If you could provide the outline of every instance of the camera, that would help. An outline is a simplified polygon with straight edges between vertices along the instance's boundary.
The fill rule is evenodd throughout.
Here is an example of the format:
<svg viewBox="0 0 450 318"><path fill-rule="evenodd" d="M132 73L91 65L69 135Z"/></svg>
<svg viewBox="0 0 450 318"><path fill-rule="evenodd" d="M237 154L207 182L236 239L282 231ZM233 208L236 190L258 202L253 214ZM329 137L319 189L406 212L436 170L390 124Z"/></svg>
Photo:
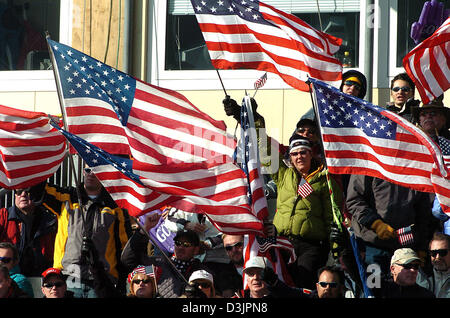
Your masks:
<svg viewBox="0 0 450 318"><path fill-rule="evenodd" d="M198 284L196 283L192 283L192 282L185 286L185 294L187 298L207 298L206 296L201 290Z"/></svg>

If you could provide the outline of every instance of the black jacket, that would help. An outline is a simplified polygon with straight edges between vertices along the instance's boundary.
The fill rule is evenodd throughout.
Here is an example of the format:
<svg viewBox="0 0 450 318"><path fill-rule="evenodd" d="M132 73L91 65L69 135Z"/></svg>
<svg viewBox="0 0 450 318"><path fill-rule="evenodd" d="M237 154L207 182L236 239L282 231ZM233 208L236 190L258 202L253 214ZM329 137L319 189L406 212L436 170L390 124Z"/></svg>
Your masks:
<svg viewBox="0 0 450 318"><path fill-rule="evenodd" d="M381 288L374 288L373 291L375 298L435 298L435 295L430 291L416 284L409 286L401 286L397 284L391 279L383 280L382 279Z"/></svg>

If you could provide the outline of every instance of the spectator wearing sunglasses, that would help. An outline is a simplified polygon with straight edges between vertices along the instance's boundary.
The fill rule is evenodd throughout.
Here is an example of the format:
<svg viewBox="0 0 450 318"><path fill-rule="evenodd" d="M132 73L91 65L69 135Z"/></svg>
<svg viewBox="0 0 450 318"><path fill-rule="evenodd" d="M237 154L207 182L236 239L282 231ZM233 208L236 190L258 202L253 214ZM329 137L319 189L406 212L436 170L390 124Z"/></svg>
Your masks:
<svg viewBox="0 0 450 318"><path fill-rule="evenodd" d="M349 70L342 75L342 80L340 88L342 92L359 98L364 99L367 89L367 80L365 76L361 72L354 70Z"/></svg>
<svg viewBox="0 0 450 318"><path fill-rule="evenodd" d="M424 287L433 292L436 298L450 298L450 236L443 233L435 233L429 244L429 253L433 269L432 274L428 276L421 270L417 278L417 282L420 286Z"/></svg>
<svg viewBox="0 0 450 318"><path fill-rule="evenodd" d="M158 296L157 287L153 266L146 266L140 265L131 272L128 277L129 289L129 293L126 297L133 298L155 298Z"/></svg>
<svg viewBox="0 0 450 318"><path fill-rule="evenodd" d="M395 251L391 259L390 272L390 278L382 278L380 286L373 287L373 291L375 298L435 298L434 294L425 288L420 286L415 282L421 265L421 260L415 251L410 248L400 248Z"/></svg>
<svg viewBox="0 0 450 318"><path fill-rule="evenodd" d="M0 263L0 299L5 298L11 299L16 298L30 298L29 294L28 294L20 288L19 287L15 281L10 277L8 267L7 267L3 264Z"/></svg>
<svg viewBox="0 0 450 318"><path fill-rule="evenodd" d="M297 257L295 264L291 264L290 270L296 286L309 289L314 289L317 278L317 270L326 264L330 247L329 236L333 219L331 202L327 179L323 164L314 159L312 153L311 142L303 136L295 135L290 138L289 153L289 162L281 160L278 172L272 175L278 189L277 208L273 221L278 234L288 238L294 246ZM336 202L341 207L343 198L337 182L331 177L331 182ZM309 195L301 195L301 182L302 178L307 181L313 190Z"/></svg>
<svg viewBox="0 0 450 318"><path fill-rule="evenodd" d="M15 245L18 249L19 271L26 276L32 276L39 277L44 270L53 265L53 260L54 244L57 226L56 217L47 209L43 205L34 203L30 197L30 189L16 189L14 192L14 204L7 208L0 209L0 242L9 242Z"/></svg>
<svg viewBox="0 0 450 318"><path fill-rule="evenodd" d="M74 296L73 292L67 290L66 277L62 274L61 270L54 268L49 268L42 273L42 285L41 290L43 294L43 298L73 298Z"/></svg>
<svg viewBox="0 0 450 318"><path fill-rule="evenodd" d="M127 269L131 270L140 264L146 266L153 265L155 268L155 274L159 295L163 298L177 298L183 294L188 279L193 272L200 269L209 270L206 266L201 263L199 259L194 257L198 254L200 247L200 240L196 232L189 230L182 230L178 231L174 238L174 253L170 258L170 265L168 260L161 255L149 255L147 251L148 237L138 229L132 236L126 245L122 253L121 260Z"/></svg>
<svg viewBox="0 0 450 318"><path fill-rule="evenodd" d="M344 286L345 280L345 276L343 271L338 268L334 266L325 266L320 268L318 272L318 282L316 283L317 297L320 298L344 298L345 287Z"/></svg>
<svg viewBox="0 0 450 318"><path fill-rule="evenodd" d="M238 235L222 234L223 245L223 249L227 255L227 262L221 263L216 262L214 263L210 262L204 263L209 269L214 278L214 283L217 294L225 298L230 298L234 296L236 292L239 292L242 288L242 274L244 262L243 252L244 246L244 235Z"/></svg>
<svg viewBox="0 0 450 318"><path fill-rule="evenodd" d="M9 242L0 242L0 265L6 266L9 272L8 274L11 279L15 282L20 289L27 293L30 297L34 297L33 289L31 284L27 277L21 273L20 274L20 269L18 264L19 260L19 255L17 247L13 244Z"/></svg>
<svg viewBox="0 0 450 318"><path fill-rule="evenodd" d="M126 290L126 279L128 272L124 271L120 263L120 256L123 248L131 235L131 222L127 211L120 208L102 185L91 168L86 165L83 171L83 180L78 189L74 187L62 187L45 182L38 184L30 189L31 196L35 202L40 202L55 215L58 221L58 230L56 235L53 267L61 269L63 273L78 281L79 284L68 285L68 290L75 292L75 298L97 298L94 285L94 276L90 270L93 260L92 244L86 244L89 239L98 252L99 263L103 264L110 281L125 294Z"/></svg>
<svg viewBox="0 0 450 318"><path fill-rule="evenodd" d="M390 94L392 102L387 103L387 110L394 112L408 120L412 122L412 115L411 108L419 105L420 101L414 99L415 89L414 83L408 75L407 73L400 73L395 76L391 81L390 86Z"/></svg>
<svg viewBox="0 0 450 318"><path fill-rule="evenodd" d="M223 298L216 294L213 275L209 272L205 270L198 270L193 272L189 279L189 287L187 287L185 291L185 295L181 296L181 298L187 297L188 298Z"/></svg>

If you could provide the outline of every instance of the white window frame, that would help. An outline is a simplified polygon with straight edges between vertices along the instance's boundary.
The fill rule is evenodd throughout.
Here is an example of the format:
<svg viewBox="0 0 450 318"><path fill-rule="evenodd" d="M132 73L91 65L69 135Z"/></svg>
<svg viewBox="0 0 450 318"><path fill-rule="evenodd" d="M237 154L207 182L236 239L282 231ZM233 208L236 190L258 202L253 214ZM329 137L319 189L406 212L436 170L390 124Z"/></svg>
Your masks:
<svg viewBox="0 0 450 318"><path fill-rule="evenodd" d="M164 69L166 32L167 1L155 0L154 5L149 7L150 21L154 22L149 26L150 42L150 52L151 56L148 61L150 66L148 77L151 84L175 90L223 90L219 77L215 70L190 71L176 71L172 70L168 71ZM265 72L256 70L218 70L226 90L242 89L253 90L254 82ZM362 0L360 10L359 67L354 69L360 70L364 69L364 50L364 41L365 37L364 26L366 7L366 1ZM291 89L277 74L268 73L268 79L264 87L266 89Z"/></svg>
<svg viewBox="0 0 450 318"><path fill-rule="evenodd" d="M21 70L17 71L11 70L13 71L0 71L0 92L48 91L56 91L56 88L53 71L51 70L30 70L25 71ZM70 45L72 40L72 18L73 0L60 0L60 19L59 42Z"/></svg>

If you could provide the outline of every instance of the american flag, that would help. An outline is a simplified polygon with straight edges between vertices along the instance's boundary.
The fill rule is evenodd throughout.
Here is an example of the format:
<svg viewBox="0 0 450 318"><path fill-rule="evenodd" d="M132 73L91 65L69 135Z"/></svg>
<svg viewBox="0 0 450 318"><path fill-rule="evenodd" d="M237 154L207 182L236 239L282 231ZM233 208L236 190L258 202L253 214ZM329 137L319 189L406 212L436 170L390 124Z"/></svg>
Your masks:
<svg viewBox="0 0 450 318"><path fill-rule="evenodd" d="M249 185L248 192L247 194L254 214L256 216L261 220L265 219L268 215L267 202L265 194L258 149L258 143L250 97L246 96L243 100L243 105L241 108L241 136L240 143L237 149L237 160L245 174Z"/></svg>
<svg viewBox="0 0 450 318"><path fill-rule="evenodd" d="M283 257L282 258L281 251L283 250L287 252L289 256L288 265L296 260L296 256L293 245L288 239L281 237L273 238L275 237L264 237L253 235L244 235L244 264L251 258L257 256L265 257L270 263L274 271L277 275L279 279L288 285L294 287L294 283L290 275ZM247 286L246 276L244 272L243 278L244 290Z"/></svg>
<svg viewBox="0 0 450 318"><path fill-rule="evenodd" d="M110 165L104 164L98 176L120 207L129 209L131 215L138 216L168 204L186 211L214 215L213 223L225 233L236 234L262 230L262 223L252 215L247 199L247 186L244 173L233 162L232 156L236 146L235 140L226 133L226 127L223 121L216 121L198 109L179 93L142 82L96 60L70 47L48 39L54 65L57 75L66 112L69 132L111 154L131 155L133 165L128 165L132 178L122 178L121 172ZM136 181L138 176L140 183L130 181ZM121 160L120 164L127 164Z"/></svg>
<svg viewBox="0 0 450 318"><path fill-rule="evenodd" d="M396 231L398 238L399 242L402 246L406 246L411 245L414 243L414 239L411 226L407 226L409 227L404 227L397 230Z"/></svg>
<svg viewBox="0 0 450 318"><path fill-rule="evenodd" d="M438 144L442 152L444 160L445 165L450 169L450 140L447 139L441 136L437 136L438 140Z"/></svg>
<svg viewBox="0 0 450 318"><path fill-rule="evenodd" d="M314 191L310 184L302 177L298 187L298 193L302 198L306 198L308 196Z"/></svg>
<svg viewBox="0 0 450 318"><path fill-rule="evenodd" d="M327 165L330 173L343 174L358 174L367 175L379 178L420 191L435 193L438 197L444 212L450 213L450 188L449 169L445 166L442 153L437 144L420 129L396 114L368 102L346 94L320 81L309 79L313 85L315 94L314 102L319 119Z"/></svg>
<svg viewBox="0 0 450 318"><path fill-rule="evenodd" d="M443 94L450 86L450 16L432 35L417 46L403 58L403 66L408 74L415 83L423 103L426 104Z"/></svg>
<svg viewBox="0 0 450 318"><path fill-rule="evenodd" d="M47 114L40 112L34 112L21 110L5 106L0 106L0 186L3 188L16 189L27 188L45 180L56 172L64 158L66 154L66 147L65 138L55 129L49 125L49 118Z"/></svg>
<svg viewBox="0 0 450 318"><path fill-rule="evenodd" d="M239 0L191 0L195 14L207 46L213 66L218 69L234 69L247 68L276 73L291 87L307 92L310 88L305 83L308 77L316 78L336 86L339 86L341 80L342 66L338 59L334 58L333 54L337 52L342 40L317 30L295 16L281 11L271 6L256 0L243 1Z"/></svg>
<svg viewBox="0 0 450 318"><path fill-rule="evenodd" d="M241 165L243 170L247 176L249 187L248 195L254 215L262 221L268 217L267 202L265 195L263 180L261 176L257 137L252 110L250 98L246 96L243 101L241 109L241 141L237 150L237 160ZM244 263L252 256L266 256L272 263L272 265L279 278L286 282L291 283L288 273L280 253L280 249L284 249L295 255L292 244L286 239L282 237L264 237L259 235L249 234L244 241ZM278 257L274 260L269 252L271 248ZM244 273L243 277L244 281L244 290L246 287L246 278Z"/></svg>
<svg viewBox="0 0 450 318"><path fill-rule="evenodd" d="M265 73L259 78L255 81L254 85L254 89L256 90L262 87L263 87L267 80L267 72Z"/></svg>
<svg viewBox="0 0 450 318"><path fill-rule="evenodd" d="M140 81L68 46L48 39L49 46L54 58L54 67L58 75L66 116L68 131L111 153L130 155L136 160L156 165L169 164L173 162L196 162L216 157L220 161L231 160L236 144L233 138L227 135L224 121L216 121L193 105L181 94Z"/></svg>
<svg viewBox="0 0 450 318"><path fill-rule="evenodd" d="M263 226L261 221L252 214L247 201L247 184L242 172L237 166L231 163L222 164L201 162L197 164L170 166L157 166L145 164L120 156L115 156L60 128L51 123L60 130L82 158L93 171L120 208L127 209L132 216L140 216L170 203L171 206L195 213L204 213L221 232L229 234L243 235L249 233L261 234ZM192 179L192 175L197 175L198 180Z"/></svg>

